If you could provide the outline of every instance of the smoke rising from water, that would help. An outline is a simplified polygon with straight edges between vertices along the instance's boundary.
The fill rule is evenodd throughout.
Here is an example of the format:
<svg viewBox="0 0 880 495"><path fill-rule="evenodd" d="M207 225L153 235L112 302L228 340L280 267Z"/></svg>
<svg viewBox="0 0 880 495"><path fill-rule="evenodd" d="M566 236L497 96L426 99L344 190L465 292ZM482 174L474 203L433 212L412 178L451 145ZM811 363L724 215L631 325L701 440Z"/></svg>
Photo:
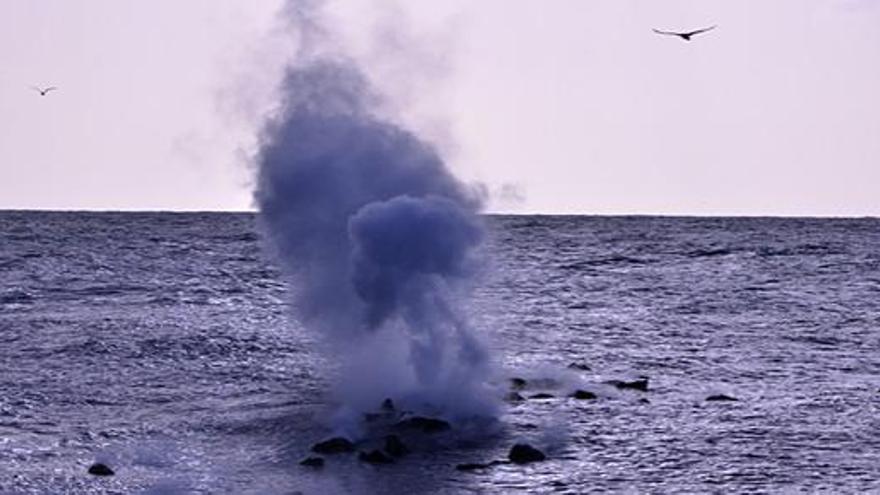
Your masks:
<svg viewBox="0 0 880 495"><path fill-rule="evenodd" d="M481 261L476 253L485 235L478 213L482 203L478 196L449 173L435 147L380 115L382 99L354 60L335 51L314 3L290 3L284 13L300 35L300 50L282 80L279 112L265 124L257 157L258 173L255 196L264 230L290 282L295 315L305 327L323 336L338 372L337 390L340 401L354 411L375 408L385 396L418 411L444 414L451 418L492 414L494 402L486 390L491 365L485 345L471 329L455 301L465 293Z"/></svg>

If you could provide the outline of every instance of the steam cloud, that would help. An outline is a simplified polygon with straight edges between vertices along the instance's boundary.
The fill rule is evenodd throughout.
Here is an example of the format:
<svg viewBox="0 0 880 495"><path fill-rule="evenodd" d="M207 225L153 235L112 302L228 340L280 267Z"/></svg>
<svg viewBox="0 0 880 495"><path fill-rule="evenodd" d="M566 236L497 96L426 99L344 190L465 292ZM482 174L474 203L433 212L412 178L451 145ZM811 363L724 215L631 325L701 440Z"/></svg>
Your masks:
<svg viewBox="0 0 880 495"><path fill-rule="evenodd" d="M265 232L290 281L294 312L304 327L322 334L339 372L337 388L341 401L353 411L374 408L386 396L413 410L459 418L491 414L494 404L486 390L491 365L485 346L469 326L455 301L467 290L480 262L477 252L485 234L478 213L481 206L480 198L450 174L436 150L427 142L379 115L382 101L356 63L345 55L331 54L318 16L312 4L293 4L285 11L299 31L303 46L287 70L281 86L282 99L279 112L264 126L258 157L258 179L255 194Z"/></svg>

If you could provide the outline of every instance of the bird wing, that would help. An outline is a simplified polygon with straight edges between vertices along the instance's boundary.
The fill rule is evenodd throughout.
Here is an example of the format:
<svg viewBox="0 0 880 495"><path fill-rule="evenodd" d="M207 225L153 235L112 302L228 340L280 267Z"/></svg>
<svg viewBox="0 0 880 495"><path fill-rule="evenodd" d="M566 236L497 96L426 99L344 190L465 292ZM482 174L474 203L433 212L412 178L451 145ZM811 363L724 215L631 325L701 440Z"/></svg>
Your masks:
<svg viewBox="0 0 880 495"><path fill-rule="evenodd" d="M655 28L654 27L653 31L658 34L669 35L677 36L681 36L681 33L672 32L659 30Z"/></svg>
<svg viewBox="0 0 880 495"><path fill-rule="evenodd" d="M53 90L57 90L59 88L52 86L54 87L50 87L46 88L43 92L45 93L49 93L48 92Z"/></svg>
<svg viewBox="0 0 880 495"><path fill-rule="evenodd" d="M709 31L717 27L717 25L714 25L709 27L696 30L687 33L687 35L691 36Z"/></svg>
<svg viewBox="0 0 880 495"><path fill-rule="evenodd" d="M28 86L33 90L42 93L42 91L39 87L33 86Z"/></svg>

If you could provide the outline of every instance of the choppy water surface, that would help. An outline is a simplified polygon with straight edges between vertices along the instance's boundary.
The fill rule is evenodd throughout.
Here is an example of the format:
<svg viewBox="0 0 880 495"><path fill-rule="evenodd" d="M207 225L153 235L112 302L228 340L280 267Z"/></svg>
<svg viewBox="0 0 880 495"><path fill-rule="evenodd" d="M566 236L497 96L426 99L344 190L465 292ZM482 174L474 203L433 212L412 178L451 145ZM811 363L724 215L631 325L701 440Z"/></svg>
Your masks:
<svg viewBox="0 0 880 495"><path fill-rule="evenodd" d="M327 435L326 365L314 339L286 317L286 286L261 250L253 216L244 214L177 214L0 212L0 493L329 493L594 492L880 492L880 220L492 217L492 264L471 305L476 324L490 330L505 375L558 380L520 392L527 397L543 391L555 396L507 405L499 426L476 437L444 436L391 466L367 466L348 456L332 458L321 472L298 466L311 444ZM457 472L455 464L504 458L511 444L523 438L548 452L549 461L525 466L502 465L476 472ZM618 390L603 381L650 376L649 392ZM116 468L114 477L98 478L85 473L96 459ZM564 396L577 386L597 393L597 400L575 400ZM738 401L705 401L713 394L733 395ZM572 361L590 366L584 371L566 369Z"/></svg>

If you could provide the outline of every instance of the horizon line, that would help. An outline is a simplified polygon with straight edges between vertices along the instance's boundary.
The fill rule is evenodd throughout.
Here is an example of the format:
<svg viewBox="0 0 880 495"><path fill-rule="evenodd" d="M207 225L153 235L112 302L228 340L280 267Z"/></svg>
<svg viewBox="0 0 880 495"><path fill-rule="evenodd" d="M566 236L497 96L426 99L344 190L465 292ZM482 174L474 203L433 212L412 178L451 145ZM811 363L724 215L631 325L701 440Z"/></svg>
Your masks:
<svg viewBox="0 0 880 495"><path fill-rule="evenodd" d="M505 211L486 211L479 214L487 216L519 216L594 217L640 217L663 218L757 218L804 219L880 219L880 214L864 214L860 215L842 214L790 214L768 213L659 213L633 212L620 213L594 212L539 212ZM259 210L253 209L173 209L153 208L131 209L91 208L0 208L0 213L95 213L176 214L258 214Z"/></svg>

